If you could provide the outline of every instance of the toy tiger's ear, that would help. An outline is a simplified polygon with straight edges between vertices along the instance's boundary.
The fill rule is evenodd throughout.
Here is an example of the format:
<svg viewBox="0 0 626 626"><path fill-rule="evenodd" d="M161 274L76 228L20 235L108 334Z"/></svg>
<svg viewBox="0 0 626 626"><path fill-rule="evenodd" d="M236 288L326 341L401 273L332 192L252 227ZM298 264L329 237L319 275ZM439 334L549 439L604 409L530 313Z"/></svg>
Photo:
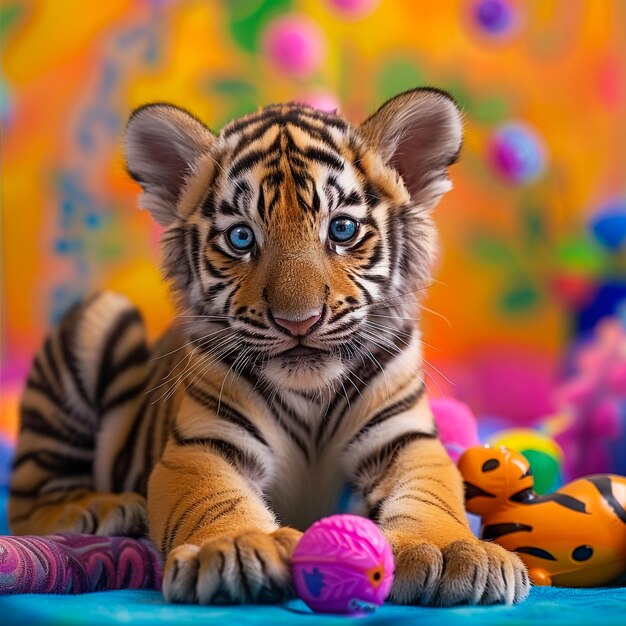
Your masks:
<svg viewBox="0 0 626 626"><path fill-rule="evenodd" d="M189 113L173 105L159 103L140 107L132 113L126 128L125 147L127 168L130 176L140 184L143 190L140 200L141 206L149 210L157 221L164 226L168 226L176 216L176 206L187 177L193 170L195 164L201 155L207 152L215 139L215 135L202 123Z"/></svg>
<svg viewBox="0 0 626 626"><path fill-rule="evenodd" d="M429 208L434 207L443 194L451 189L452 185L447 175L447 169L458 157L462 142L462 117L458 106L449 94L430 88L419 88L399 95L386 102L360 126L359 131L369 145L379 153L385 163L395 168L401 176L413 200L417 205Z"/></svg>

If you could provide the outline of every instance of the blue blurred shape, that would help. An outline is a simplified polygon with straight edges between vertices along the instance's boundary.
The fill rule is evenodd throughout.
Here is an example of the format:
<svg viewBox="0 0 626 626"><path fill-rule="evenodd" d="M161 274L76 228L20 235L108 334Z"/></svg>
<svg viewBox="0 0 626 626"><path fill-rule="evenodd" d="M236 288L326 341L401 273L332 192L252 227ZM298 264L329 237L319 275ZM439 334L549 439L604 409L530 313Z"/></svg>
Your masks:
<svg viewBox="0 0 626 626"><path fill-rule="evenodd" d="M604 247L612 251L616 251L623 247L626 240L626 199L619 199L604 206L595 216L590 223L590 229L595 239Z"/></svg>

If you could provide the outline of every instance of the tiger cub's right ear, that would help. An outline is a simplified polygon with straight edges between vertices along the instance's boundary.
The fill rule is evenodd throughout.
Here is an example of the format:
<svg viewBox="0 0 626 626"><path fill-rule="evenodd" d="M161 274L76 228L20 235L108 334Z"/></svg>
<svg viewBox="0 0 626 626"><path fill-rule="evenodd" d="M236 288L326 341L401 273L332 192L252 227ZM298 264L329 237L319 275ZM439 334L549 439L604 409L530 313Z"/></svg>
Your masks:
<svg viewBox="0 0 626 626"><path fill-rule="evenodd" d="M188 112L173 105L157 103L140 107L132 113L126 128L125 149L127 168L130 176L140 184L143 190L140 200L141 206L149 210L159 224L167 226L176 218L176 207L187 177L192 171L199 157L209 150L216 137L205 125Z"/></svg>

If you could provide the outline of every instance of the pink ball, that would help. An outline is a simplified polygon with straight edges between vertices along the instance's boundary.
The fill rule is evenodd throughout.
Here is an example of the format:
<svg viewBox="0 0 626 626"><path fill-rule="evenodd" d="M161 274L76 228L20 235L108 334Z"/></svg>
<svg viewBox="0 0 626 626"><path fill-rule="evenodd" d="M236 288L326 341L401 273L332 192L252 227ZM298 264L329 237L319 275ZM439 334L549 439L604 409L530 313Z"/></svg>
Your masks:
<svg viewBox="0 0 626 626"><path fill-rule="evenodd" d="M294 552L292 559L292 568L295 586L299 596L313 611L323 613L352 614L368 612L383 604L391 589L394 570L394 562L391 547L378 527L368 519L356 515L342 514L324 518L313 524L303 535Z"/></svg>
<svg viewBox="0 0 626 626"><path fill-rule="evenodd" d="M298 99L301 102L322 111L332 113L339 110L339 101L333 93L318 91L309 93Z"/></svg>
<svg viewBox="0 0 626 626"><path fill-rule="evenodd" d="M467 449L480 444L478 436L478 427L476 419L469 407L464 403L451 398L445 399L430 398L429 402L438 430L441 441L452 460L457 463L462 453Z"/></svg>
<svg viewBox="0 0 626 626"><path fill-rule="evenodd" d="M380 0L329 0L329 4L332 6L346 17L354 19L364 17L372 12L380 4Z"/></svg>
<svg viewBox="0 0 626 626"><path fill-rule="evenodd" d="M263 47L268 58L281 72L294 77L304 78L309 76L319 69L326 51L326 42L323 32L317 24L306 16L298 15L286 15L272 21L266 29L263 39Z"/></svg>

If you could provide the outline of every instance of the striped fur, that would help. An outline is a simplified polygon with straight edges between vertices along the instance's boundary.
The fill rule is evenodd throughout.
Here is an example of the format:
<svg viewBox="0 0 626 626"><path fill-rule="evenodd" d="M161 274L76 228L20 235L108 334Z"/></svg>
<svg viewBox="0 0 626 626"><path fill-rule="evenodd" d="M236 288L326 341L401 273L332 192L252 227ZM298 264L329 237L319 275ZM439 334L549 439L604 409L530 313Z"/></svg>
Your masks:
<svg viewBox="0 0 626 626"><path fill-rule="evenodd" d="M12 484L10 515L15 532L142 533L145 525L143 498L147 496L149 535L167 556L163 591L169 600L208 603L278 600L292 593L287 561L302 529L335 509L342 486L349 483L361 497L361 512L375 518L392 543L398 564L394 596L397 601L439 604L509 602L523 598L528 588L518 558L472 537L465 522L461 481L439 441L424 393L417 314L419 297L428 284L436 244L430 211L450 186L446 169L456 158L461 142L461 118L452 100L440 91L426 89L400 94L357 129L340 117L294 104L270 106L228 125L216 136L190 114L166 104L138 108L129 121L126 146L129 172L143 187L142 203L163 226L163 268L180 310L172 328L155 347L147 348L139 313L117 294L99 294L70 312L36 357L22 402L22 425ZM328 226L339 216L359 224L355 237L344 243L332 240ZM244 252L229 244L229 229L242 224L251 229L256 243ZM284 324L299 324L317 319L306 336L294 336Z"/></svg>

